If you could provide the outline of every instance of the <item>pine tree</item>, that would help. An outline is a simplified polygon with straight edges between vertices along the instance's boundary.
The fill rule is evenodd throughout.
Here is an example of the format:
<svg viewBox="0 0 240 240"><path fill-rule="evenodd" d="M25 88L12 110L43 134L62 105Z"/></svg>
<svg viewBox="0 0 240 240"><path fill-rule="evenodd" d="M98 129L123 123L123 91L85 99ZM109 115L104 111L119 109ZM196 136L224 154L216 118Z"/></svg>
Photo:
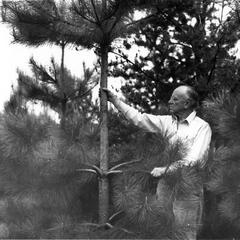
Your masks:
<svg viewBox="0 0 240 240"><path fill-rule="evenodd" d="M206 187L209 193L208 202L208 210L206 218L206 224L205 237L209 238L209 233L212 238L239 238L239 218L240 214L239 207L239 185L240 181L239 174L239 158L240 154L239 149L239 134L240 128L239 109L239 94L233 93L227 89L222 89L217 95L213 96L205 101L203 112L205 117L211 125L213 132L213 146L214 146L211 158L208 162L208 180Z"/></svg>
<svg viewBox="0 0 240 240"><path fill-rule="evenodd" d="M86 121L96 118L93 114L97 114L97 108L92 101L91 90L97 85L98 81L97 77L94 74L94 70L87 69L83 63L84 74L82 78L78 78L72 75L68 69L64 67L64 83L60 84L61 80L61 67L57 65L53 57L51 60L51 65L48 69L44 66L37 63L32 57L30 60L30 64L32 72L32 76L29 76L20 70L18 70L18 87L14 90L14 94L12 97L14 100L14 95L25 99L25 101L38 102L40 101L44 106L48 106L59 114L61 121L61 126L64 130L68 125L68 121L72 120L73 115L79 115ZM20 101L19 105L21 105Z"/></svg>
<svg viewBox="0 0 240 240"><path fill-rule="evenodd" d="M3 20L11 24L15 41L26 44L37 46L44 43L55 43L59 41L65 44L60 46L64 49L66 43L72 42L72 44L79 45L89 48L97 48L101 61L101 79L100 84L101 88L107 87L108 53L114 39L128 33L136 23L132 21L131 14L135 6L141 6L145 7L148 4L144 1L109 1L105 0L101 1L73 1L70 7L66 7L67 3L61 0L59 4L52 0L30 1L25 2L3 1ZM100 145L100 167L99 207L99 219L100 223L106 222L108 218L109 198L109 183L107 175L108 167L108 139L107 116L107 99L105 94L102 94L100 105L101 118Z"/></svg>
<svg viewBox="0 0 240 240"><path fill-rule="evenodd" d="M20 43L29 46L39 46L46 43L50 44L54 44L60 47L62 52L61 57L61 66L60 75L59 79L57 79L59 86L67 85L63 82L65 82L64 70L65 47L69 44L69 39L61 34L59 30L55 29L56 26L51 25L53 18L57 19L66 17L68 12L67 5L65 1L61 1L57 6L51 1L43 1L39 4L33 1L19 2L9 1L7 2L3 2L3 9L2 14L3 20L11 24L13 31L14 42ZM65 95L63 87L60 87L59 90L62 90L61 95L62 100L61 105L61 124L63 128L65 124L65 120L66 102ZM43 11L47 9L49 11Z"/></svg>
<svg viewBox="0 0 240 240"><path fill-rule="evenodd" d="M9 236L3 236L2 227L0 233L2 238L75 238L80 235L87 228L79 223L89 222L93 222L97 215L97 196L90 193L97 191L97 179L92 175L80 174L77 169L82 168L88 164L97 162L97 156L96 145L93 140L88 137L91 133L90 128L84 127L81 134L83 140L73 141L51 120L43 115L39 117L27 114L6 114L1 117L0 130L1 141L0 144L1 153L0 166L1 178L1 224L6 226Z"/></svg>
<svg viewBox="0 0 240 240"><path fill-rule="evenodd" d="M195 87L203 100L210 93L222 85L230 87L233 89L239 85L239 78L236 73L239 68L239 64L229 50L234 47L238 39L237 34L239 27L233 10L229 13L228 18L224 18L221 12L225 10L226 6L225 1L219 4L214 1L189 1L169 1L164 4L156 6L151 9L152 16L146 24L142 25L137 33L127 39L122 39L125 47L115 52L117 56L118 60L113 63L112 74L116 77L123 77L125 81L122 90L129 102L145 111L150 112L157 111L160 105L167 103L174 88L180 84L188 84ZM129 61L128 56L129 49L135 49L138 48L134 60Z"/></svg>

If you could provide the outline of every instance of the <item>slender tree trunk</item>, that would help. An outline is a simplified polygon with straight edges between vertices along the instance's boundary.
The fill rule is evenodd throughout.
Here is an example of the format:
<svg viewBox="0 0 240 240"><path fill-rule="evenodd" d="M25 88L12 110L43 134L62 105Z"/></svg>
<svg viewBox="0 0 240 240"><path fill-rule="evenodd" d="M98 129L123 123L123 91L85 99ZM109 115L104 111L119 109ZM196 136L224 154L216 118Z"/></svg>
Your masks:
<svg viewBox="0 0 240 240"><path fill-rule="evenodd" d="M107 97L105 93L104 92L101 96L100 103L100 119L101 123L100 136L100 169L104 172L102 173L106 173L108 169L108 157L109 159L108 152L108 126L107 105L108 107L107 101ZM99 223L102 224L107 222L108 221L109 209L109 182L107 176L103 176L103 177L99 179ZM107 86L108 63L108 46L104 45L102 46L101 47L101 77L100 88L106 88Z"/></svg>
<svg viewBox="0 0 240 240"><path fill-rule="evenodd" d="M63 130L65 126L66 110L66 103L64 90L65 85L64 82L65 78L64 73L64 68L65 52L65 45L64 41L61 45L61 51L62 49L61 56L61 61L60 78L60 87L62 92L61 96L63 100L61 102L61 116L60 125Z"/></svg>

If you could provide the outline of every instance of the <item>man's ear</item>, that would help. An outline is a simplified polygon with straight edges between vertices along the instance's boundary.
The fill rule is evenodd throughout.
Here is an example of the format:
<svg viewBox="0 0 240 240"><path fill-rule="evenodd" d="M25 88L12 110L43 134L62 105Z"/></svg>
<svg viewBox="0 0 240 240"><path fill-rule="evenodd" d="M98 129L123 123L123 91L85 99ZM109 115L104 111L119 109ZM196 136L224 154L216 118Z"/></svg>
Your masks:
<svg viewBox="0 0 240 240"><path fill-rule="evenodd" d="M190 108L192 103L191 103L190 99L187 99L185 102L184 106L186 110L187 109Z"/></svg>

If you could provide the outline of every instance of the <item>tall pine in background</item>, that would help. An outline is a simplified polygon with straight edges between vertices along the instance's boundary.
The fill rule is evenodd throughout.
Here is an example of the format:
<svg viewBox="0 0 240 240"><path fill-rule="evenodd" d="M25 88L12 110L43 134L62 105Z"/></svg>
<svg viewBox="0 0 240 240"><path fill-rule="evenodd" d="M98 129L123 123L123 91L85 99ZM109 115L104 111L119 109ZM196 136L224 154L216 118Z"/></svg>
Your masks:
<svg viewBox="0 0 240 240"><path fill-rule="evenodd" d="M100 58L101 66L101 70L100 87L107 87L108 53L114 39L118 37L123 36L134 29L139 22L133 21L132 14L134 7L146 7L148 3L144 1L109 1L105 0L101 1L72 1L71 5L64 1L56 2L52 0L44 1L29 1L23 2L3 1L3 19L13 27L13 35L16 42L37 46L44 43L58 43L62 48L61 74L60 76L61 84L65 82L64 69L64 51L66 44L70 43L83 46L87 48L96 48ZM108 155L108 139L107 116L107 102L106 95L103 93L100 101L100 120L101 124L100 131L100 168L94 167L99 177L99 223L106 223L109 216L109 191L108 166L109 162ZM62 112L64 117L66 98L65 93L63 93ZM66 119L62 116L62 120Z"/></svg>
<svg viewBox="0 0 240 240"><path fill-rule="evenodd" d="M128 38L123 40L125 47L115 52L117 56L117 60L113 62L112 75L115 77L120 77L124 78L122 90L128 101L146 111L150 112L158 110L159 104L163 104L167 102L173 89L180 84L188 84L195 87L198 91L203 99L211 92L221 86L231 86L232 89L239 88L239 78L237 72L239 68L239 63L234 56L229 50L233 48L238 40L238 33L239 25L236 20L234 10L230 10L226 18L226 11L230 9L226 1L218 2L212 0L202 1L196 1L189 0L185 1L168 1L160 5L154 6L149 10L152 15L147 24L141 26L138 31ZM131 49L137 55L128 54Z"/></svg>

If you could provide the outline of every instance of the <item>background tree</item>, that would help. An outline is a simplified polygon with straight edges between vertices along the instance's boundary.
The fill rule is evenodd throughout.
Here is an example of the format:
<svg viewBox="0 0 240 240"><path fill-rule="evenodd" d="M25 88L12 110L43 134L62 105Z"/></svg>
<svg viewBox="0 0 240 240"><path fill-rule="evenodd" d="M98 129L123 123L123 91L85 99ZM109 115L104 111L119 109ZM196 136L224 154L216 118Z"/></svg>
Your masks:
<svg viewBox="0 0 240 240"><path fill-rule="evenodd" d="M21 97L28 101L36 103L40 101L45 106L49 107L59 114L61 121L61 126L64 130L66 126L66 121L72 119L73 115L81 115L81 118L91 122L95 118L96 120L97 110L97 106L94 106L92 99L91 89L97 86L98 80L94 73L95 69L91 70L83 64L83 69L84 73L82 78L78 78L72 75L68 69L64 68L64 84L59 84L62 72L61 67L57 65L54 59L51 59L51 65L49 68L37 63L32 57L30 60L30 64L32 72L32 76L29 76L20 70L18 70L18 85L14 92L14 95Z"/></svg>
<svg viewBox="0 0 240 240"><path fill-rule="evenodd" d="M58 1L57 5L52 1L43 1L37 5L35 1L18 2L12 1L3 2L3 6L2 17L5 22L11 23L12 29L12 34L14 38L14 42L23 44L29 46L33 46L37 47L43 44L55 44L61 48L61 61L59 75L58 79L56 79L59 86L59 93L62 100L60 104L61 113L61 124L64 128L65 121L65 117L67 98L64 87L67 85L65 81L64 71L65 71L64 63L65 55L65 49L69 42L69 37L62 34L57 27L52 25L53 18L58 19L63 18L65 19L68 15L68 4L64 1Z"/></svg>
<svg viewBox="0 0 240 240"><path fill-rule="evenodd" d="M239 92L236 96L236 93L232 94L229 89L219 90L217 95L208 98L204 103L203 113L205 117L211 125L213 132L213 138L212 140L214 148L212 150L211 157L208 162L208 172L207 170L208 181L206 185L207 194L206 205L205 230L202 237L207 239L210 236L215 239L234 238L239 238L239 218L240 214L239 209L239 181L240 183L238 168L239 170L239 137L238 137L240 128L239 121Z"/></svg>
<svg viewBox="0 0 240 240"><path fill-rule="evenodd" d="M86 137L91 135L91 128L83 127L81 135L83 139L77 141L73 139L59 128L57 124L44 115L37 117L30 114L4 114L1 118L0 128L1 142L1 157L0 161L1 171L1 218L0 222L8 231L8 235L3 236L2 227L0 233L2 238L79 238L77 237L86 238L80 232L86 232L86 227L81 223L96 221L97 211L97 194L90 194L97 191L97 179L92 175L81 174L76 170L92 163L96 163L98 154L94 138Z"/></svg>
<svg viewBox="0 0 240 240"><path fill-rule="evenodd" d="M147 24L141 26L138 31L127 40L123 41L125 48L115 54L119 56L117 61L113 62L112 74L116 77L123 77L125 80L122 89L123 92L131 103L149 112L157 111L159 106L167 102L173 89L180 84L188 84L195 87L203 100L210 93L220 86L230 86L235 89L239 84L239 78L237 72L239 68L239 64L234 56L229 50L234 47L238 39L237 34L239 26L234 16L234 12L230 11L228 17L223 16L223 12L227 6L225 0L218 4L211 0L205 1L189 1L169 1L154 7L150 10L152 15ZM139 48L134 60L128 60L128 50Z"/></svg>

